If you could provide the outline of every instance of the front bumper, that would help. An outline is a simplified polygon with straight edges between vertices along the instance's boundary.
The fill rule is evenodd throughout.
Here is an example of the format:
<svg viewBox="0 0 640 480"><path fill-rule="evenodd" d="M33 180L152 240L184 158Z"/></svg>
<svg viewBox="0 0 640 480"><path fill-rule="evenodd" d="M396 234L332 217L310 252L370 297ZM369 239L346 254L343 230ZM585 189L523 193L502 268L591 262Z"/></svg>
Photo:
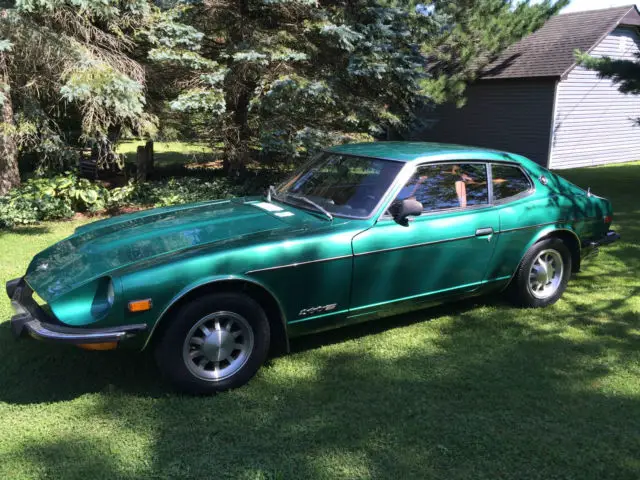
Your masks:
<svg viewBox="0 0 640 480"><path fill-rule="evenodd" d="M41 308L32 298L33 291L22 277L7 282L6 290L16 314L11 318L11 327L13 334L17 338L27 335L37 339L74 344L84 344L117 342L130 338L143 331L148 327L144 324L137 324L106 328L91 328L71 327L64 325Z"/></svg>
<svg viewBox="0 0 640 480"><path fill-rule="evenodd" d="M582 245L582 260L586 260L594 257L599 254L599 247L608 245L615 242L620 239L620 235L614 231L609 231L606 235L597 240L593 241L589 241Z"/></svg>

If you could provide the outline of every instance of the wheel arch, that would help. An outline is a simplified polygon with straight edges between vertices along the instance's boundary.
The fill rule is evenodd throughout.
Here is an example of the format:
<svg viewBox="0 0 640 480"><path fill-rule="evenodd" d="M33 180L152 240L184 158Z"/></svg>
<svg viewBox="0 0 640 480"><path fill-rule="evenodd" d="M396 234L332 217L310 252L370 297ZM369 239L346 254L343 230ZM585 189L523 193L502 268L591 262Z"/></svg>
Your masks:
<svg viewBox="0 0 640 480"><path fill-rule="evenodd" d="M551 238L558 238L564 241L571 252L572 260L572 270L575 272L579 271L581 258L581 243L578 235L573 229L565 227L550 227L540 231L527 245L523 252L519 261L508 283L504 288L508 288L512 283L528 251L536 244L544 240Z"/></svg>
<svg viewBox="0 0 640 480"><path fill-rule="evenodd" d="M271 328L271 338L270 355L275 356L289 352L289 340L284 312L275 295L265 286L255 280L244 277L233 277L227 276L223 278L209 279L190 286L184 289L172 299L156 321L143 347L143 351L160 337L168 324L166 318L183 305L193 299L208 293L233 292L243 293L249 296L259 304L265 312Z"/></svg>

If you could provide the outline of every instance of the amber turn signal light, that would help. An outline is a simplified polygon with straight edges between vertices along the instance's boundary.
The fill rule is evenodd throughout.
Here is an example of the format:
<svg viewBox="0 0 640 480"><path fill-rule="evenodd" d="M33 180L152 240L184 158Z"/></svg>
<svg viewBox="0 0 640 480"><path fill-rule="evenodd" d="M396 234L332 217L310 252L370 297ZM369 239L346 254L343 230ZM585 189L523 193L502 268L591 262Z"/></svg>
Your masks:
<svg viewBox="0 0 640 480"><path fill-rule="evenodd" d="M117 342L107 342L103 343L77 344L77 346L83 349L88 350L104 351L105 350L112 350L117 348Z"/></svg>
<svg viewBox="0 0 640 480"><path fill-rule="evenodd" d="M129 302L128 306L129 312L140 312L150 310L152 307L152 299L145 299L143 300L138 300Z"/></svg>

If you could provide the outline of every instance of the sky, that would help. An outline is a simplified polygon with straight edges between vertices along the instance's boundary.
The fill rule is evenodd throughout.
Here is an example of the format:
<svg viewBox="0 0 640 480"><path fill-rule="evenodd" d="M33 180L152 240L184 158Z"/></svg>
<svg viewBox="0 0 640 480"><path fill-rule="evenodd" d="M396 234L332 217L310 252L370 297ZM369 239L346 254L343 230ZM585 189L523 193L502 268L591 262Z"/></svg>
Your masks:
<svg viewBox="0 0 640 480"><path fill-rule="evenodd" d="M621 6L635 4L634 0L572 0L570 4L562 10L562 13L569 13L571 12L606 8L611 7Z"/></svg>

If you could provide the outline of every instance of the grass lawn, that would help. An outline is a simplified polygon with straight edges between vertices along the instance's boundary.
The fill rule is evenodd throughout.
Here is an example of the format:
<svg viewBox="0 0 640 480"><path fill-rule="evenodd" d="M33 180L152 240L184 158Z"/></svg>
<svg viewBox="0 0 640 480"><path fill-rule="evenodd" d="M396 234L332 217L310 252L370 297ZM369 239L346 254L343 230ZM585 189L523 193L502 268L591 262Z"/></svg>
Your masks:
<svg viewBox="0 0 640 480"><path fill-rule="evenodd" d="M154 142L154 157L156 165L162 167L172 166L193 163L197 158L212 154L211 148L204 144L188 142ZM145 144L145 141L129 140L118 145L117 152L125 155L125 162L135 163L136 155L137 147Z"/></svg>
<svg viewBox="0 0 640 480"><path fill-rule="evenodd" d="M32 341L14 342L7 322L0 325L0 478L127 478L232 478L255 479L279 478L560 479L639 479L640 469L640 164L562 172L570 179L614 201L614 227L624 239L607 249L572 281L562 301L546 310L519 310L490 297L365 324L295 341L292 355L271 360L247 387L214 397L196 398L173 395L159 380L151 358L131 352L90 352ZM53 223L0 235L0 282L23 274L31 255L71 232L78 223ZM0 319L8 320L11 314L8 299L1 295Z"/></svg>

